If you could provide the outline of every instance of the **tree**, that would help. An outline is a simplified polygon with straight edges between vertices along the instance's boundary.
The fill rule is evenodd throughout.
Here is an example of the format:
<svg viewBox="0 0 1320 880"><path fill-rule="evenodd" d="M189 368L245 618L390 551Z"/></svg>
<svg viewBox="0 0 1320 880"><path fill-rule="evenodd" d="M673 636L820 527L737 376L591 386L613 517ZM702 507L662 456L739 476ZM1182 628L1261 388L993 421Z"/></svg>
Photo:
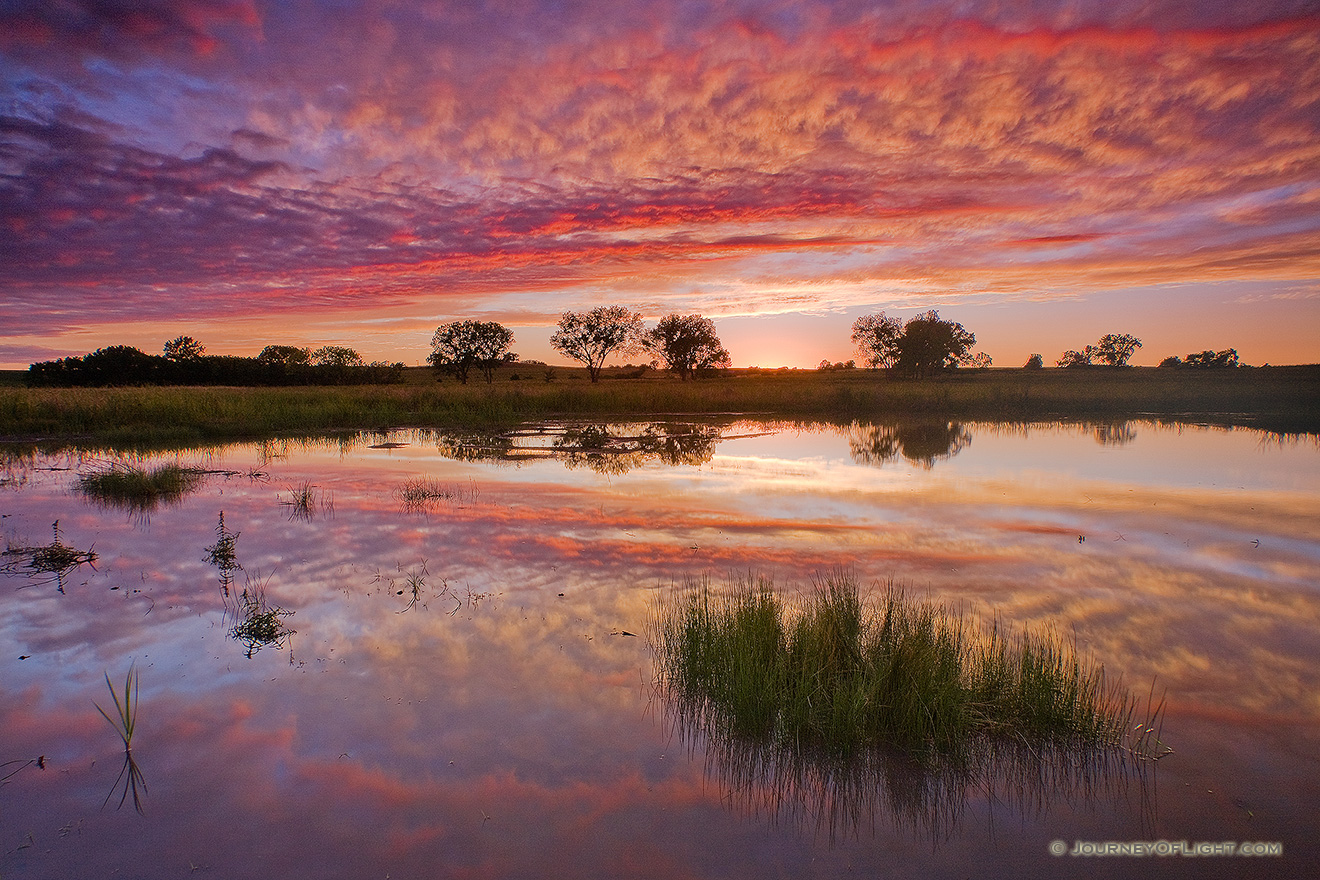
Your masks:
<svg viewBox="0 0 1320 880"><path fill-rule="evenodd" d="M350 348L339 346L324 346L310 353L310 359L311 363L318 366L341 367L350 367L363 366L364 362L359 353Z"/></svg>
<svg viewBox="0 0 1320 880"><path fill-rule="evenodd" d="M964 328L961 324L940 319L937 311L931 310L909 320L905 325L897 346L897 357L893 365L904 375L921 378L933 373L951 369L974 362L971 349L975 344L975 335Z"/></svg>
<svg viewBox="0 0 1320 880"><path fill-rule="evenodd" d="M163 344L163 354L166 359L176 362L193 361L199 360L205 353L205 346L193 337L181 335Z"/></svg>
<svg viewBox="0 0 1320 880"><path fill-rule="evenodd" d="M903 325L897 317L889 317L882 313L859 317L853 324L851 337L863 362L870 368L886 368L894 366L898 356L898 343L903 334Z"/></svg>
<svg viewBox="0 0 1320 880"><path fill-rule="evenodd" d="M1041 369L1043 368L1043 358L1041 354L1037 353L1032 353L1024 365L1024 369L1032 370Z"/></svg>
<svg viewBox="0 0 1320 880"><path fill-rule="evenodd" d="M488 384L492 382L494 369L511 355L508 350L514 339L512 331L497 322L463 320L442 325L437 328L432 340L432 351L427 360L439 371L451 371L463 385L467 383L470 370L475 367L482 371Z"/></svg>
<svg viewBox="0 0 1320 880"><path fill-rule="evenodd" d="M1200 368L1229 368L1239 366L1239 358L1235 349L1231 348L1217 352L1208 350L1199 353L1189 354L1182 363L1184 366Z"/></svg>
<svg viewBox="0 0 1320 880"><path fill-rule="evenodd" d="M75 371L80 374L78 384L95 386L152 384L157 381L161 367L167 363L163 357L150 355L132 346L114 345L101 348L84 356L80 359L68 358L67 361L79 361Z"/></svg>
<svg viewBox="0 0 1320 880"><path fill-rule="evenodd" d="M310 363L311 351L307 348L303 348L287 345L268 345L257 355L257 360L264 364L278 364L286 367L295 366L305 366Z"/></svg>
<svg viewBox="0 0 1320 880"><path fill-rule="evenodd" d="M597 382L605 361L612 353L629 351L635 348L643 333L641 316L622 306L601 306L586 312L564 312L558 323L558 328L549 341L555 349L587 366L591 382Z"/></svg>
<svg viewBox="0 0 1320 880"><path fill-rule="evenodd" d="M719 368L727 368L732 364L729 354L722 345L712 321L699 315L680 316L675 314L662 318L656 327L643 334L641 341L643 348L663 361L668 369L677 373L684 382L697 372Z"/></svg>
<svg viewBox="0 0 1320 880"><path fill-rule="evenodd" d="M1083 351L1068 350L1063 353L1056 363L1056 366L1064 368L1071 368L1091 366L1094 353L1094 347L1087 345Z"/></svg>
<svg viewBox="0 0 1320 880"><path fill-rule="evenodd" d="M1094 350L1094 356L1101 361L1115 367L1121 367L1126 366L1128 361L1137 348L1143 347L1141 340L1129 334L1107 334L1100 339L1098 344Z"/></svg>

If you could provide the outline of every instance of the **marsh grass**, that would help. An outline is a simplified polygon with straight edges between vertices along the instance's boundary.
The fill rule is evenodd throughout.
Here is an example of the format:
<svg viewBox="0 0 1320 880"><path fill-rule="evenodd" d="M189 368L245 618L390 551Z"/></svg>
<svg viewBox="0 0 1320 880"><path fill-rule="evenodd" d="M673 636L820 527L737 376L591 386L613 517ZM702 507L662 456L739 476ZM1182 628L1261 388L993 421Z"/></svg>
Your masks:
<svg viewBox="0 0 1320 880"><path fill-rule="evenodd" d="M901 588L889 585L877 603L864 602L851 575L835 573L821 579L798 609L789 609L766 580L742 581L732 590L717 592L707 582L692 584L678 596L660 601L652 627L659 689L696 727L722 735L833 755L850 755L872 744L945 754L966 750L979 741L1000 740L1024 744L1125 750L1133 756L1159 758L1168 751L1158 738L1159 707L1150 708L1137 726L1137 700L1106 681L1103 667L1078 656L1075 646L1047 628L1010 633L996 622L986 627L943 606L909 597Z"/></svg>
<svg viewBox="0 0 1320 880"><path fill-rule="evenodd" d="M393 491L394 497L400 501L406 512L429 512L441 503L445 503L458 507L474 503L480 494L474 482L465 487L457 484L443 483L431 477L416 477L407 479Z"/></svg>
<svg viewBox="0 0 1320 880"><path fill-rule="evenodd" d="M141 798L147 791L146 781L132 753L132 741L135 733L138 704L138 675L135 666L131 664L125 680L122 699L106 672L105 679L113 699L115 711L113 715L98 704L93 704L119 736L124 746L124 762L119 775L103 803L103 808L122 784L122 793L117 809L121 808L131 793L135 810L140 814L144 814Z"/></svg>
<svg viewBox="0 0 1320 880"><path fill-rule="evenodd" d="M204 475L202 470L172 463L150 468L124 464L116 464L102 470L79 476L78 487L84 495L106 506L121 507L136 511L147 512L162 504L176 503L200 483Z"/></svg>
<svg viewBox="0 0 1320 880"><path fill-rule="evenodd" d="M322 491L308 481L289 489L290 497L286 499L281 498L280 503L290 509L289 515L291 520L313 521L318 512L327 515L334 515L334 502L333 495Z"/></svg>

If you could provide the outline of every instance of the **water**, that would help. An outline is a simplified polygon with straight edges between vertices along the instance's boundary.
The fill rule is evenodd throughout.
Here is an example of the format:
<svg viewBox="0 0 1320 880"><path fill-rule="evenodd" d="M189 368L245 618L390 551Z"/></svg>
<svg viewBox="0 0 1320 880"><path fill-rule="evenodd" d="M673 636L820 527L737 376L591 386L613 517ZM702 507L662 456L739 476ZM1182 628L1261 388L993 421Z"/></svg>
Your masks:
<svg viewBox="0 0 1320 880"><path fill-rule="evenodd" d="M1320 725L1320 449L1314 437L1280 438L1248 430L1152 424L803 426L732 422L533 427L498 440L402 432L321 441L237 445L152 457L206 470L186 496L154 507L89 500L77 480L109 462L78 454L11 456L0 474L0 521L10 550L62 544L97 556L64 572L32 572L31 554L6 554L0 599L0 874L6 877L712 876L716 877L1053 875L1304 876L1320 868ZM866 584L897 580L921 594L1011 624L1053 624L1137 693L1165 695L1166 759L1136 769L1003 767L972 783L929 775L889 757L862 769L769 768L685 734L654 690L646 624L657 594L704 575L718 583L761 574L792 595L837 567ZM1051 842L1280 842L1282 857L1082 857L1050 855ZM122 790L123 743L95 706L114 711L105 676L121 688L130 666L141 676L133 756L147 787L140 816ZM243 591L261 599L275 642L235 640ZM209 554L222 534L236 535L229 582Z"/></svg>

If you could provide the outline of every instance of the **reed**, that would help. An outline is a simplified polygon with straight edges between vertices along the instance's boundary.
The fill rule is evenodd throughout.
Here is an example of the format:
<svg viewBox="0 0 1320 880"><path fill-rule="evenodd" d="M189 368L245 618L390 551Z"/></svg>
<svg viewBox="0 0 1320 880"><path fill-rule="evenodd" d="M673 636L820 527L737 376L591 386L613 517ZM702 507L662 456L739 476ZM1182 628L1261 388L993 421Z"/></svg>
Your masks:
<svg viewBox="0 0 1320 880"><path fill-rule="evenodd" d="M907 596L903 589L889 584L877 604L863 600L852 576L836 572L822 579L799 608L789 608L765 579L745 580L719 593L704 581L658 603L652 625L659 689L702 729L784 746L845 755L872 744L949 753L984 739L1123 750L1140 757L1160 757L1167 750L1157 737L1158 707L1134 730L1138 701L1105 680L1103 667L1078 656L1074 646L1047 628L1010 633L996 622L986 626L947 607Z"/></svg>

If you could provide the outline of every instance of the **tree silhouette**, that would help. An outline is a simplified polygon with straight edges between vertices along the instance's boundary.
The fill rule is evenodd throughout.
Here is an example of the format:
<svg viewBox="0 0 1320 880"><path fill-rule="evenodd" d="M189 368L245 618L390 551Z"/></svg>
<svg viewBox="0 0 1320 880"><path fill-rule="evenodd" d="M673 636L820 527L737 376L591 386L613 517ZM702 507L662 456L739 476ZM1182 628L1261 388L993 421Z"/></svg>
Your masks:
<svg viewBox="0 0 1320 880"><path fill-rule="evenodd" d="M937 311L932 310L908 320L897 345L896 369L903 375L919 378L974 362L971 347L976 343L975 335L964 328L961 324L940 319Z"/></svg>
<svg viewBox="0 0 1320 880"><path fill-rule="evenodd" d="M1071 368L1091 366L1095 350L1093 346L1086 346L1083 351L1068 350L1063 353L1056 363L1056 366L1063 368Z"/></svg>
<svg viewBox="0 0 1320 880"><path fill-rule="evenodd" d="M1063 353L1057 362L1057 366L1067 368L1092 366L1097 361L1115 367L1124 367L1136 349L1142 347L1141 340L1129 334L1107 334L1101 338L1096 346L1087 345L1082 351L1068 350Z"/></svg>
<svg viewBox="0 0 1320 880"><path fill-rule="evenodd" d="M1034 370L1043 368L1043 358L1041 354L1037 353L1032 353L1024 365L1024 369Z"/></svg>
<svg viewBox="0 0 1320 880"><path fill-rule="evenodd" d="M427 360L439 371L452 372L462 384L466 384L471 368L476 367L482 371L488 384L492 382L494 368L506 360L509 354L508 350L514 339L512 331L497 322L466 320L442 325L437 328L432 340L432 351Z"/></svg>
<svg viewBox="0 0 1320 880"><path fill-rule="evenodd" d="M661 319L657 326L643 334L641 341L644 348L662 360L668 369L676 373L685 381L697 372L720 368L728 368L731 363L729 353L723 347L711 320L694 314L685 316L669 315Z"/></svg>
<svg viewBox="0 0 1320 880"><path fill-rule="evenodd" d="M311 353L309 349L288 345L267 345L257 356L258 361L265 364L278 364L286 367L310 365Z"/></svg>
<svg viewBox="0 0 1320 880"><path fill-rule="evenodd" d="M1231 348L1217 352L1208 350L1198 353L1189 354L1182 362L1182 366L1197 368L1230 368L1239 366L1239 358L1235 349Z"/></svg>
<svg viewBox="0 0 1320 880"><path fill-rule="evenodd" d="M899 352L898 343L903 334L903 324L897 317L889 317L882 313L859 317L853 324L851 338L863 362L870 368L888 368L895 365Z"/></svg>
<svg viewBox="0 0 1320 880"><path fill-rule="evenodd" d="M325 346L310 352L310 360L312 364L320 366L343 367L363 366L364 362L360 354L351 348L339 346Z"/></svg>
<svg viewBox="0 0 1320 880"><path fill-rule="evenodd" d="M643 332L641 316L622 306L601 306L586 312L565 312L560 318L557 331L551 337L551 344L556 350L586 365L591 382L597 382L605 361L612 353L629 351L637 346Z"/></svg>
<svg viewBox="0 0 1320 880"><path fill-rule="evenodd" d="M205 346L193 337L185 335L181 335L165 343L163 347L163 354L166 359L177 362L192 361L200 359L205 353Z"/></svg>
<svg viewBox="0 0 1320 880"><path fill-rule="evenodd" d="M1115 367L1126 366L1129 359L1142 344L1141 340L1129 334L1107 334L1100 339L1094 353L1096 358L1105 363Z"/></svg>

